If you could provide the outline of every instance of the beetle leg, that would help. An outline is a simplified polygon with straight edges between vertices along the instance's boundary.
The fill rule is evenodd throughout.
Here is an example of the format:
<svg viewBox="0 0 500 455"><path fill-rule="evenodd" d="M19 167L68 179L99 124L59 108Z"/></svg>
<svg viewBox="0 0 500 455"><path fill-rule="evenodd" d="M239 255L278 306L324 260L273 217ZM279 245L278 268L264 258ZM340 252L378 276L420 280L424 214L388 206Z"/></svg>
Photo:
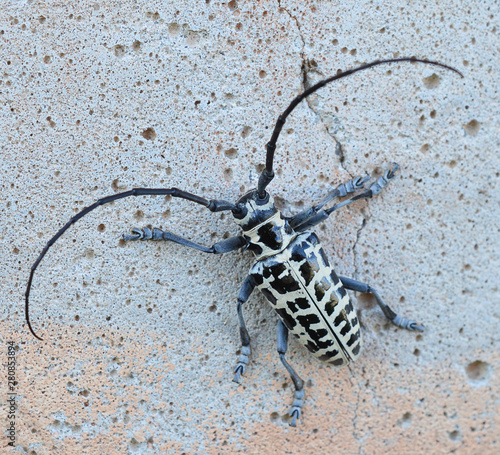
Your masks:
<svg viewBox="0 0 500 455"><path fill-rule="evenodd" d="M323 207L334 199L339 197L343 197L358 190L363 188L364 184L369 178L369 176L362 177L360 176L339 185L336 189L329 192L325 198L316 205L305 210L297 214L289 219L290 226L295 229L296 226L299 226L306 222L317 214Z"/></svg>
<svg viewBox="0 0 500 455"><path fill-rule="evenodd" d="M131 234L125 234L123 237L125 241L138 240L162 240L171 241L178 244L189 247L208 253L220 254L233 251L246 245L247 243L243 236L232 237L216 243L210 247L206 247L197 243L182 237L169 231L164 231L156 228L152 229L148 228L139 229L135 228L131 230Z"/></svg>
<svg viewBox="0 0 500 455"><path fill-rule="evenodd" d="M255 287L255 282L249 275L244 282L238 296L237 310L240 329L240 335L242 346L240 351L241 353L238 359L238 362L234 370L235 375L233 379L234 382L239 383L240 376L244 374L249 361L249 357L251 353L250 342L250 338L247 330L242 312L242 306L248 299Z"/></svg>
<svg viewBox="0 0 500 455"><path fill-rule="evenodd" d="M421 332L425 330L423 326L418 324L414 321L398 315L387 305L383 301L376 290L369 285L349 278L339 276L339 277L345 288L351 290L363 293L372 293L376 299L377 303L387 318L396 325L398 326L412 331L417 330Z"/></svg>
<svg viewBox="0 0 500 455"><path fill-rule="evenodd" d="M295 427L297 419L300 418L302 408L305 395L303 387L303 381L285 359L285 355L288 347L288 330L280 318L278 324L277 349L281 361L287 370L295 386L295 397L289 414L292 419L289 425Z"/></svg>
<svg viewBox="0 0 500 455"><path fill-rule="evenodd" d="M341 202L328 209L320 211L309 219L304 221L293 228L297 232L303 232L308 229L319 224L325 220L336 210L340 208L362 199L368 199L381 192L383 188L385 188L390 180L394 178L395 174L399 167L395 162L392 167L389 169L371 185L369 189L359 194Z"/></svg>

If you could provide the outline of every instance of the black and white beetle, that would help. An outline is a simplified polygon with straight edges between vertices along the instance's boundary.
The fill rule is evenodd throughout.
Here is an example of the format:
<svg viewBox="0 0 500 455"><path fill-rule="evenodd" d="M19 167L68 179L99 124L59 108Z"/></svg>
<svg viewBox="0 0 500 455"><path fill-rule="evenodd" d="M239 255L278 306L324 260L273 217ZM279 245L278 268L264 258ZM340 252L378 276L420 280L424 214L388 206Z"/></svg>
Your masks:
<svg viewBox="0 0 500 455"><path fill-rule="evenodd" d="M162 189L139 188L102 198L70 219L46 245L32 267L25 295L26 320L32 335L41 340L32 328L29 317L29 296L35 271L50 247L72 224L99 206L128 196L153 195L168 195L185 199L207 207L211 212L231 211L243 234L216 243L210 247L206 247L167 231L145 228L132 230L132 234L124 235L124 240L166 240L207 253L222 254L245 247L254 253L256 260L238 295L237 307L242 345L238 362L234 370L234 381L238 383L248 364L251 351L250 340L242 313L242 307L256 286L263 293L278 314L278 353L295 386L295 397L290 413L292 427L300 416L304 398L303 381L285 359L289 331L318 359L331 365L342 366L357 358L361 347L360 325L345 289L373 294L384 315L397 326L411 330L424 331L423 326L398 315L383 302L376 290L369 285L349 278L339 277L330 266L316 234L308 230L327 219L332 212L357 200L370 198L381 191L394 176L399 166L394 164L366 190L327 209L322 208L331 201L362 189L368 177L357 177L339 186L328 194L320 203L289 218L284 217L276 208L273 199L265 189L274 177L273 162L277 139L288 116L302 100L328 83L365 69L382 64L397 62L419 62L438 66L454 71L463 77L460 71L441 63L411 57L376 61L338 74L314 85L295 98L277 121L271 139L267 145L266 165L259 178L257 188L246 193L235 203L219 200L209 200L176 188Z"/></svg>

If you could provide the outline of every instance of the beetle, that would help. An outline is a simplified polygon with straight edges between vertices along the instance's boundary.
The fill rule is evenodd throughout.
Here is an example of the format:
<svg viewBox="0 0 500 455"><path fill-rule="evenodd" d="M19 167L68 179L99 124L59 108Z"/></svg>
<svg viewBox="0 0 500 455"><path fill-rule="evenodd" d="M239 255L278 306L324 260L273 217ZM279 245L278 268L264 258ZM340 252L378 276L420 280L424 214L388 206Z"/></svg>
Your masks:
<svg viewBox="0 0 500 455"><path fill-rule="evenodd" d="M29 297L35 271L48 250L71 225L97 207L125 197L148 195L169 195L202 205L212 212L231 211L236 223L243 233L216 243L209 248L166 230L135 227L123 240L164 240L207 253L222 254L244 248L253 252L255 261L239 292L237 306L241 343L240 355L234 370L234 381L239 382L248 365L251 352L250 339L241 308L256 287L262 292L278 315L277 348L280 360L288 372L295 386L295 397L289 414L291 418L290 425L294 426L301 413L305 395L302 380L285 358L289 332L318 359L330 365L342 366L357 358L361 349L360 324L346 290L373 294L384 315L397 326L411 330L423 331L425 327L394 312L381 298L376 289L365 283L337 275L330 265L317 236L311 229L327 219L335 210L362 199L368 199L381 192L395 175L399 167L395 163L367 189L362 191L369 177L357 177L342 184L330 192L318 204L287 218L277 209L273 197L265 190L274 178L273 163L277 140L288 116L301 101L328 83L378 65L399 62L418 62L441 67L463 75L456 69L439 62L408 57L375 61L335 75L312 86L296 97L277 120L271 138L266 147L266 164L259 177L257 188L246 193L234 203L217 199L210 200L176 188L137 188L100 199L71 218L48 242L31 268L25 295L25 309L26 321L30 331L37 339L42 340L32 327L29 315ZM326 209L323 208L333 200L346 197L352 193L358 193Z"/></svg>

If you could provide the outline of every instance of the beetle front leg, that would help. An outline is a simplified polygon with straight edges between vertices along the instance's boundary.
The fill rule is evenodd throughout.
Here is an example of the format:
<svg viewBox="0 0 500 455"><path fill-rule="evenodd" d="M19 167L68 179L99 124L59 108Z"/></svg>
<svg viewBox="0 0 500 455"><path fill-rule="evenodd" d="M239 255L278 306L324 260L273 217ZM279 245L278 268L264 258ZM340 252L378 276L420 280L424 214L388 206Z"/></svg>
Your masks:
<svg viewBox="0 0 500 455"><path fill-rule="evenodd" d="M234 382L239 383L240 376L244 374L246 370L246 366L249 362L249 357L251 353L250 342L250 338L246 326L242 312L242 306L248 299L255 287L255 282L249 275L243 284L238 297L237 310L240 328L240 334L242 345L238 362L234 370L235 375L233 379Z"/></svg>
<svg viewBox="0 0 500 455"><path fill-rule="evenodd" d="M278 327L277 348L280 359L290 375L295 387L295 397L289 414L292 419L289 425L295 427L297 419L300 418L302 408L305 395L303 387L303 381L288 363L285 358L288 345L288 330L280 318L278 322Z"/></svg>
<svg viewBox="0 0 500 455"><path fill-rule="evenodd" d="M369 189L357 195L343 201L326 210L321 210L308 219L301 221L292 226L296 232L303 232L319 224L324 221L335 211L347 205L363 199L368 199L378 194L388 185L389 181L393 179L400 166L395 163L393 163L392 167L386 170L383 175L378 178L374 183L372 183ZM364 184L365 180L361 180L360 184Z"/></svg>
<svg viewBox="0 0 500 455"><path fill-rule="evenodd" d="M303 224L318 214L319 211L329 202L336 198L343 197L347 195L363 188L364 184L369 178L369 176L362 177L360 176L341 184L335 189L327 194L327 196L316 205L309 208L297 214L289 219L290 226L294 229Z"/></svg>
<svg viewBox="0 0 500 455"><path fill-rule="evenodd" d="M387 318L396 325L398 326L412 331L415 330L422 332L426 329L422 325L418 325L415 321L408 319L397 314L386 304L383 301L376 290L369 285L349 278L338 276L345 288L351 290L363 293L371 293L376 299L377 303Z"/></svg>

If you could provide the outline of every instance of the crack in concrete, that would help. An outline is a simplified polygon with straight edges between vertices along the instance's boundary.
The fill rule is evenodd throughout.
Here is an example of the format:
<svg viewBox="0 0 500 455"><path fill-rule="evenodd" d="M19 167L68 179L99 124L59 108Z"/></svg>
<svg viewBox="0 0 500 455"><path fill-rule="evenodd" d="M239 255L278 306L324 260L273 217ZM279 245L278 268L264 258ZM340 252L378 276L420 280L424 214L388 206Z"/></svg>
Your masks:
<svg viewBox="0 0 500 455"><path fill-rule="evenodd" d="M332 140L334 144L335 153L339 158L339 162L342 169L352 178L355 176L346 168L344 164L346 157L341 143L330 130L322 116L321 112L314 107L309 97L305 99L305 100L309 108L319 119L326 133ZM316 61L307 59L302 55L302 64L301 68L303 89L306 90L313 85L309 80L309 74L314 72L323 76L316 68L317 66Z"/></svg>
<svg viewBox="0 0 500 455"><path fill-rule="evenodd" d="M281 1L282 0L278 0L278 2L279 8L283 9L290 17L290 18L294 20L297 26L299 33L299 35L302 41L302 49L301 56L303 60L304 58L305 40L302 34L300 24L297 18L291 14L291 12L286 8L282 6Z"/></svg>
<svg viewBox="0 0 500 455"><path fill-rule="evenodd" d="M314 72L323 76L323 74L316 69L318 64L313 60L306 59L304 51L305 47L305 39L302 33L301 27L297 17L293 15L290 11L281 4L281 0L279 0L278 3L280 8L284 10L296 24L300 38L302 42L301 61L302 86L303 92L313 85L309 80L308 74ZM334 134L330 132L320 112L314 108L309 97L304 100L305 101L310 110L318 117L327 135L330 136L333 141L335 149L335 153L339 158L341 168L352 177L354 176L344 167L345 154L341 144L334 135Z"/></svg>
<svg viewBox="0 0 500 455"><path fill-rule="evenodd" d="M279 8L283 9L295 23L297 27L299 36L302 42L301 61L302 87L303 91L308 89L312 84L309 79L309 73L314 72L322 76L324 76L321 72L317 70L317 64L314 60L310 60L305 57L305 39L303 35L299 20L287 8L282 5L281 0L278 0ZM341 143L329 129L324 120L320 112L314 108L309 97L304 99L309 109L318 117L326 133L333 141L335 149L335 153L339 158L340 167L352 178L354 178L354 174L347 169L345 165L346 156ZM361 225L357 230L356 239L353 248L353 255L355 276L358 277L357 262L357 245L362 231L369 217L362 213L363 218Z"/></svg>
<svg viewBox="0 0 500 455"><path fill-rule="evenodd" d="M369 218L370 217L365 214L363 209L361 209L362 221L361 225L357 230L356 234L356 238L353 247L353 253L354 271L355 279L359 279L358 264L357 266L358 262L357 260L358 256L357 248L361 235L362 230L363 230L366 225Z"/></svg>

